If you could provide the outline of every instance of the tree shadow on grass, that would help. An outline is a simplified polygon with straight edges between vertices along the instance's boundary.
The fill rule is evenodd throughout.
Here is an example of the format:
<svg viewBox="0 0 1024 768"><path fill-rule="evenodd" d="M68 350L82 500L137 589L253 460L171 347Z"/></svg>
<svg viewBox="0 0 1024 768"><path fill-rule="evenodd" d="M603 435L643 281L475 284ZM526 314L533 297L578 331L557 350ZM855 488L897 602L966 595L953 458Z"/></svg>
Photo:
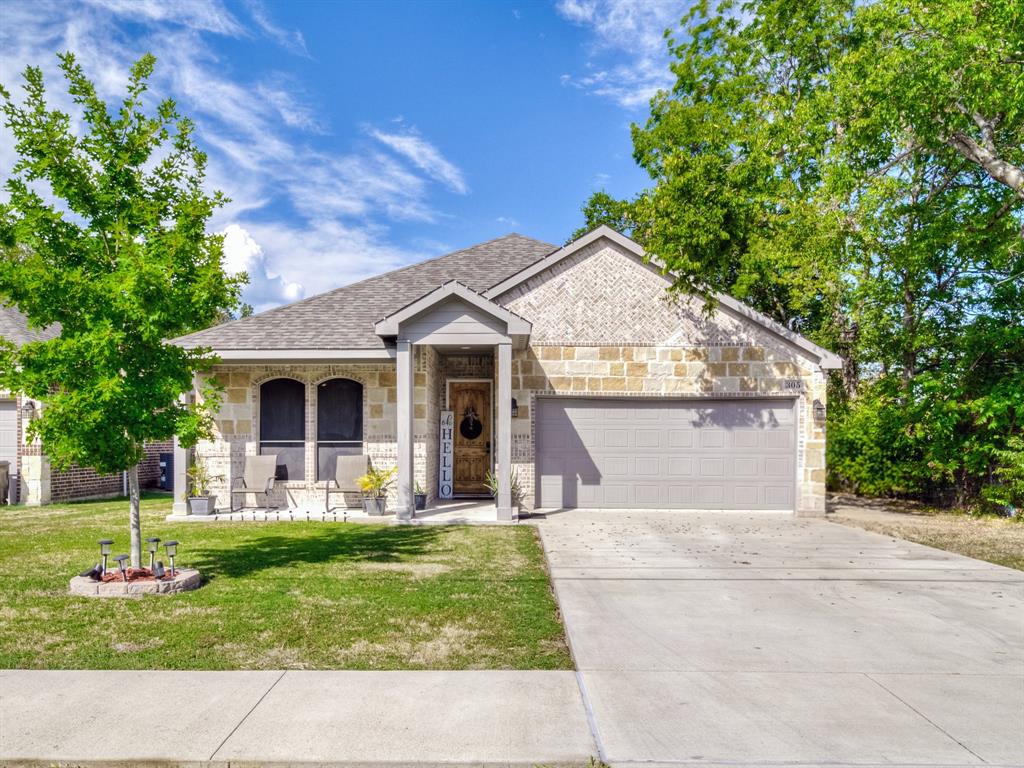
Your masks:
<svg viewBox="0 0 1024 768"><path fill-rule="evenodd" d="M245 577L266 569L346 562L394 563L421 555L432 549L433 542L444 533L440 526L375 526L327 526L308 536L263 535L255 537L246 536L219 546L201 545L187 553L187 564L200 570L206 580L220 576Z"/></svg>

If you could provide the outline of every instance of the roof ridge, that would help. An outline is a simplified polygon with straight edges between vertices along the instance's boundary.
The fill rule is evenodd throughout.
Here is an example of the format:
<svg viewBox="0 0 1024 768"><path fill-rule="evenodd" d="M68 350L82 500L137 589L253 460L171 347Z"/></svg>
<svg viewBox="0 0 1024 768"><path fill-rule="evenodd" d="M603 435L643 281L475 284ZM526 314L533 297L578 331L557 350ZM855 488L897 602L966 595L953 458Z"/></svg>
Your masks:
<svg viewBox="0 0 1024 768"><path fill-rule="evenodd" d="M239 318L208 328L198 330L179 338L183 340L195 334L203 333L213 328L225 328L257 318L264 318L277 312L334 294L377 279L398 274L413 268L429 264L513 237L519 238L547 246L553 245L515 232L511 232L479 243L400 267L396 269L370 276L358 281L350 283L285 304L277 306L256 314Z"/></svg>

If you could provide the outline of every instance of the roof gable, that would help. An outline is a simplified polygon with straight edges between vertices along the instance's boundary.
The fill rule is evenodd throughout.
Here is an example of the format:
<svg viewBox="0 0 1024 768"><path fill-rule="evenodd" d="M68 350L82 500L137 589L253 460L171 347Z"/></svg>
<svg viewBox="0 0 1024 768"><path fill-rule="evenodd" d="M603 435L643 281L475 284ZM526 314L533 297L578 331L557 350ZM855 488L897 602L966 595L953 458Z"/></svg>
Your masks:
<svg viewBox="0 0 1024 768"><path fill-rule="evenodd" d="M527 335L530 331L530 323L509 310L473 291L458 281L452 280L396 311L375 324L374 331L381 336L396 336L404 322L412 320L436 307L454 300L474 308L505 325L509 335Z"/></svg>
<svg viewBox="0 0 1024 768"><path fill-rule="evenodd" d="M490 287L483 295L488 298L506 303L506 297L517 288L553 269L576 256L594 249L603 240L612 243L620 253L627 254L662 275L667 283L671 281L671 276L658 261L648 255L639 244L605 225L601 225L592 231ZM840 368L843 363L839 357L730 296L716 291L713 295L720 310L744 322L752 323L782 341L794 347L817 361L823 369Z"/></svg>

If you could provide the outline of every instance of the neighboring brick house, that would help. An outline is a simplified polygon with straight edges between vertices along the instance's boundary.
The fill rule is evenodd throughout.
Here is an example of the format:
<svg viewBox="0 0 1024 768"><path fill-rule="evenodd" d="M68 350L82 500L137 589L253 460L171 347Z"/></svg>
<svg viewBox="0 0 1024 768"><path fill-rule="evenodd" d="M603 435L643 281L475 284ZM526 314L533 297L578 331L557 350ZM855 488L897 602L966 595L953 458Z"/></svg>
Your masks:
<svg viewBox="0 0 1024 768"><path fill-rule="evenodd" d="M205 462L219 479L216 490L226 504L228 486L242 474L246 454L271 453L278 455L277 505L322 505L324 484L339 453L364 453L379 467L397 466L399 481L389 503L400 518L411 517L413 484L419 483L431 498L482 493L486 472L495 470L501 485L495 511L500 520L515 515L509 489L512 473L519 478L525 508L625 508L783 510L812 515L824 513L826 370L840 366L838 357L727 296L720 296L713 311L705 315L703 300L669 294L670 277L648 262L638 244L604 226L561 248L514 234L178 339L183 346L210 346L222 359L213 374L226 386L226 399L216 418L216 437L197 446L194 460ZM440 449L445 413L453 413L451 457Z"/></svg>
<svg viewBox="0 0 1024 768"><path fill-rule="evenodd" d="M14 488L10 498L19 503L34 505L60 501L118 496L124 493L124 473L102 475L89 468L74 466L66 470L58 470L52 466L38 440L28 442L26 428L29 420L42 407L40 403L24 398L21 394L0 391L0 461L9 461ZM41 330L30 328L25 317L13 307L0 307L0 337L20 346L30 342L43 341L56 337L60 331L58 326ZM148 488L159 487L161 477L160 454L172 452L172 441L148 444L144 459L139 468L141 487Z"/></svg>

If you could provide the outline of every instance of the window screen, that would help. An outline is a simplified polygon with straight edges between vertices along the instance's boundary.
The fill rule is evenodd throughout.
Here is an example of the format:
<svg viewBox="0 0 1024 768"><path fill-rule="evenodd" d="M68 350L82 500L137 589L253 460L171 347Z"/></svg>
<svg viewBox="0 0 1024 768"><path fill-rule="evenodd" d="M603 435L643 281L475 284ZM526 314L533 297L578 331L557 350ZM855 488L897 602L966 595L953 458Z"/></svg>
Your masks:
<svg viewBox="0 0 1024 768"><path fill-rule="evenodd" d="M359 454L363 452L363 388L360 383L348 379L338 378L322 382L317 389L317 454L318 480L333 479L337 456Z"/></svg>
<svg viewBox="0 0 1024 768"><path fill-rule="evenodd" d="M264 382L260 388L260 454L277 454L277 480L303 480L305 476L305 385L297 380L282 378Z"/></svg>

